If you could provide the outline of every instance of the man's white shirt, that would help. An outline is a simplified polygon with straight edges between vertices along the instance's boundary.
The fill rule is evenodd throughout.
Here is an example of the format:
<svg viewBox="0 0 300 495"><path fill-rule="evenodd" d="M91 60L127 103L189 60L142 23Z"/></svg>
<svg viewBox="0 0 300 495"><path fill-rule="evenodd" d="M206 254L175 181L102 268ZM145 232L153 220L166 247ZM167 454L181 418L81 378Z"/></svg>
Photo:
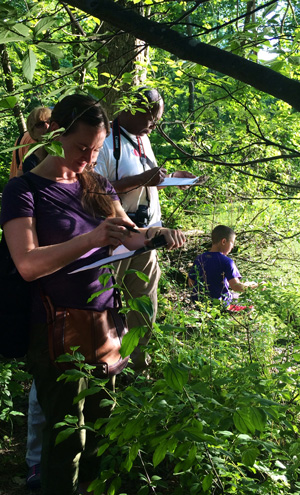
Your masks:
<svg viewBox="0 0 300 495"><path fill-rule="evenodd" d="M121 135L120 157L118 163L118 180L124 178L141 174L151 168L146 162L145 165L141 164L139 153L125 137ZM116 160L113 154L113 137L112 133L105 139L102 150L100 150L95 171L105 177L112 182L117 180L116 173ZM140 204L148 206L145 187L141 186L136 188L126 193L118 193L123 207L126 212L135 212ZM149 209L150 214L149 225L157 224L160 225L161 219L161 211L159 201L157 186L147 187L150 202ZM145 135L140 138L144 148L145 155L150 159L154 166L158 166L151 146L149 138ZM130 134L124 129L132 141L138 145L138 141L135 135Z"/></svg>

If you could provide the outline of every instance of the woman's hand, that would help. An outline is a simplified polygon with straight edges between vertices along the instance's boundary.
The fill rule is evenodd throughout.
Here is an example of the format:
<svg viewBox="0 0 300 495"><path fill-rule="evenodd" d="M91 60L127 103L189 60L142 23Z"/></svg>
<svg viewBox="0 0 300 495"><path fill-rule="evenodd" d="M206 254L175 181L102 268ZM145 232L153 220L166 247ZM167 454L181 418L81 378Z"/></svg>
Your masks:
<svg viewBox="0 0 300 495"><path fill-rule="evenodd" d="M185 237L183 233L179 230L165 228L159 227L150 227L147 232L148 232L148 238L145 243L146 245L155 237L159 235L163 235L164 236L167 243L166 248L169 249L175 249L181 247L182 247L185 242Z"/></svg>
<svg viewBox="0 0 300 495"><path fill-rule="evenodd" d="M129 227L136 227L134 223L129 219L128 220L121 217L108 217L97 227L90 233L92 240L93 247L101 247L109 245L116 247L125 242L127 238L131 237L131 232L126 228L126 224Z"/></svg>

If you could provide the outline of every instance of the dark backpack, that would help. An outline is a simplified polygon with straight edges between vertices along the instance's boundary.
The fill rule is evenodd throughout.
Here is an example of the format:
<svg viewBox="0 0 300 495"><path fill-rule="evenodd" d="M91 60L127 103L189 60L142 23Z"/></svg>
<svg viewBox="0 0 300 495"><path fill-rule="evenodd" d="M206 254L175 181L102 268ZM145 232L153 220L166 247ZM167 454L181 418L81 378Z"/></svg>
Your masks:
<svg viewBox="0 0 300 495"><path fill-rule="evenodd" d="M29 341L30 317L31 295L31 283L24 280L17 270L11 257L5 239L3 232L0 244L0 355L9 358L19 358L24 356L27 352ZM33 194L34 202L36 205L36 198L37 190L29 178L25 174L19 178L25 180L29 186L30 190Z"/></svg>

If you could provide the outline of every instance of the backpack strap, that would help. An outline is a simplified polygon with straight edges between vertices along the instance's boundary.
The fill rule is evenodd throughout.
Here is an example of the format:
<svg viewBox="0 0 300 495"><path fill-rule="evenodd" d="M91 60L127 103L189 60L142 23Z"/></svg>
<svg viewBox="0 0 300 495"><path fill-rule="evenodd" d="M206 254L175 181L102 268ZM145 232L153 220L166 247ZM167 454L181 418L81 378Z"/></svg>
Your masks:
<svg viewBox="0 0 300 495"><path fill-rule="evenodd" d="M121 150L121 135L125 138L138 153L141 162L144 168L145 162L151 169L156 167L156 164L149 159L146 155L142 146L142 148L137 144L131 138L124 130L120 128L118 117L112 123L113 145L113 155L116 161L116 180L118 180L118 166L120 158Z"/></svg>
<svg viewBox="0 0 300 495"><path fill-rule="evenodd" d="M116 182L118 179L118 167L121 151L121 141L120 128L118 120L119 119L115 119L112 123L113 146L113 155L116 161Z"/></svg>
<svg viewBox="0 0 300 495"><path fill-rule="evenodd" d="M17 170L19 167L21 162L19 154L19 149L16 149L15 152L16 158ZM25 133L24 132L20 135L19 136L15 145L16 146L20 145L20 143Z"/></svg>

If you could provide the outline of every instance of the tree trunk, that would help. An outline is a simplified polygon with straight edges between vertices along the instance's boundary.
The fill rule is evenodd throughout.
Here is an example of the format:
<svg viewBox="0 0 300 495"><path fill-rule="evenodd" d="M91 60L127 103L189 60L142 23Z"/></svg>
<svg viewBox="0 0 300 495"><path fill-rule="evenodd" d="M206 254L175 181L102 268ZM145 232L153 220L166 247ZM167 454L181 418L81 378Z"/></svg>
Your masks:
<svg viewBox="0 0 300 495"><path fill-rule="evenodd" d="M14 93L15 90L13 80L11 67L7 50L5 44L0 44L0 51L1 63L5 79L5 83L6 89L8 93ZM12 110L17 122L18 128L21 135L26 129L26 125L24 117L20 107L18 103L16 103Z"/></svg>
<svg viewBox="0 0 300 495"><path fill-rule="evenodd" d="M138 39L130 33L120 32L115 33L115 27L104 21L100 31L102 33L113 32L111 39L105 46L108 54L104 55L103 50L99 50L98 55L98 86L107 86L104 90L105 96L105 101L104 105L111 120L115 117L115 114L118 110L115 104L120 95L120 89L123 93L133 85L139 86L144 84L146 76L146 70L143 70L143 65L149 63L149 49L145 42ZM127 73L133 73L132 83L121 83L117 91L114 87L114 82L121 79L122 74ZM144 7L138 6L139 15L143 17L145 13ZM110 78L102 75L103 73L110 74ZM123 5L126 2L122 1Z"/></svg>

